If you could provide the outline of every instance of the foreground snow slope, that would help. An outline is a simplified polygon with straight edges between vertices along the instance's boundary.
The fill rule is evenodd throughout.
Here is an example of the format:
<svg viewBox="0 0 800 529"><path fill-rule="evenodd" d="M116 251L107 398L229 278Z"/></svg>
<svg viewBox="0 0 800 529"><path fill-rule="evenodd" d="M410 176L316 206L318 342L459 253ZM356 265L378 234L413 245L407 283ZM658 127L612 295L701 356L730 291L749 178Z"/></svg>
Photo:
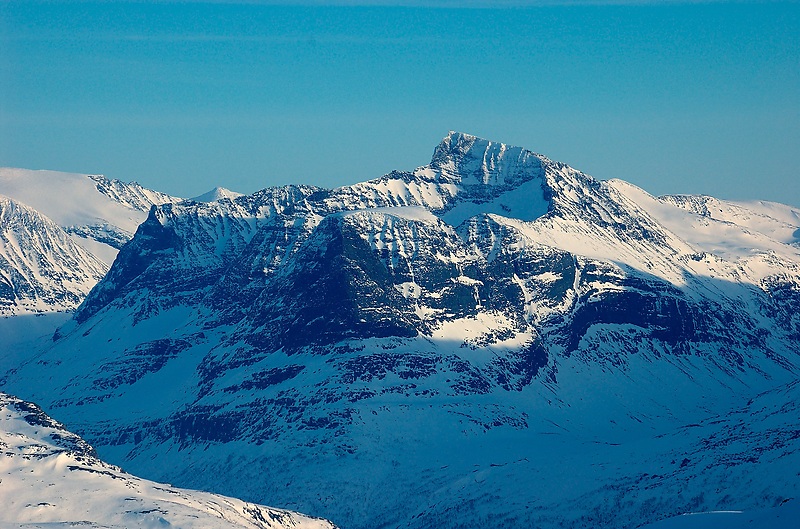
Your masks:
<svg viewBox="0 0 800 529"><path fill-rule="evenodd" d="M105 276L47 348L8 372L6 387L39 404L84 436L109 460L148 477L322 515L349 529L384 528L635 526L686 511L771 507L797 494L800 345L800 250L796 209L774 205L740 205L701 198L654 197L622 181L602 181L531 151L452 132L438 145L428 166L333 190L300 185L266 189L250 195L155 206Z"/></svg>
<svg viewBox="0 0 800 529"><path fill-rule="evenodd" d="M307 517L293 512L261 506L213 494L177 488L138 478L100 460L91 446L45 414L36 406L6 394L0 393L0 513L0 528L25 527L55 527L152 528L174 526L183 528L222 529L244 528L261 529L334 529L328 521Z"/></svg>
<svg viewBox="0 0 800 529"><path fill-rule="evenodd" d="M720 528L729 529L784 529L796 526L800 520L800 502L795 499L788 501L780 506L767 509L761 509L750 511L718 511L694 513L689 513L644 526L640 529L716 529Z"/></svg>

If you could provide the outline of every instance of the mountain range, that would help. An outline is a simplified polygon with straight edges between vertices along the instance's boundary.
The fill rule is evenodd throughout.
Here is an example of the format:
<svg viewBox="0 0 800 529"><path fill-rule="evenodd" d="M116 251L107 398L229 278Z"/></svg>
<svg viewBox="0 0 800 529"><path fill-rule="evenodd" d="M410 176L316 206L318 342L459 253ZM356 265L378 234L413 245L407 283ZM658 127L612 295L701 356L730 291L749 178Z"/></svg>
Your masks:
<svg viewBox="0 0 800 529"><path fill-rule="evenodd" d="M104 276L120 248L129 241L139 224L144 221L151 206L178 200L165 194L101 176L2 168L0 172L0 304L0 316L74 310L97 282Z"/></svg>
<svg viewBox="0 0 800 529"><path fill-rule="evenodd" d="M148 478L323 516L346 528L637 526L686 511L775 507L796 496L800 482L799 364L800 356L800 210L776 203L727 201L705 196L653 196L622 180L602 181L530 151L452 131L436 148L428 165L333 190L301 185L270 188L245 196L219 189L190 201L137 188L141 202L114 199L142 216L135 233L109 214L87 213L78 221L27 203L6 184L8 218L40 219L4 224L3 257L22 247L29 254L6 259L6 271L42 258L53 271L41 283L73 294L26 296L13 275L6 314L77 308L52 336L8 360L0 387L38 405L86 439L107 460ZM106 274L94 246L125 240ZM23 233L48 233L50 254L29 243L13 246ZM101 190L128 188L99 177L80 176Z"/></svg>

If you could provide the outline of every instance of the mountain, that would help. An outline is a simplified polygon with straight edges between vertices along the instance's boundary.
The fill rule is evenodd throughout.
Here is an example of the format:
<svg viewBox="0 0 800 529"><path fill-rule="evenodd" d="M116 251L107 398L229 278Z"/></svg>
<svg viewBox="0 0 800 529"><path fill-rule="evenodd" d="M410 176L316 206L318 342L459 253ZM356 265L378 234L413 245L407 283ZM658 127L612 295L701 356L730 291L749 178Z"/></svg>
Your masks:
<svg viewBox="0 0 800 529"><path fill-rule="evenodd" d="M172 526L187 528L318 529L335 529L329 522L304 516L296 513L252 504L208 493L186 490L137 478L99 459L93 448L82 439L48 416L37 406L0 392L0 446L3 456L0 460L0 495L4 501L0 516L0 528L25 527L37 528L82 526L127 529Z"/></svg>
<svg viewBox="0 0 800 529"><path fill-rule="evenodd" d="M97 282L105 275L119 250L131 237L152 206L180 200L162 193L146 189L135 183L128 184L101 176L7 168L0 168L0 312L0 316L74 310ZM0 328L8 324L0 321Z"/></svg>
<svg viewBox="0 0 800 529"><path fill-rule="evenodd" d="M91 289L106 273L107 266L75 242L62 228L46 217L25 205L0 195L0 316L30 313L73 310L80 304Z"/></svg>
<svg viewBox="0 0 800 529"><path fill-rule="evenodd" d="M634 526L688 511L768 508L796 495L799 485L797 410L800 334L800 211L774 203L731 203L705 197L655 197L621 180L602 181L528 150L452 132L436 148L430 163L411 172L396 171L371 181L330 190L309 186L287 186L209 202L189 201L154 206L109 270L45 350L7 373L4 387L40 404L96 446L104 458L153 479L279 505L332 519L346 529L383 528Z"/></svg>
<svg viewBox="0 0 800 529"><path fill-rule="evenodd" d="M110 266L122 245L130 239L140 223L144 221L152 205L174 202L182 199L144 188L136 183L127 183L97 175L76 174L52 171L37 171L13 168L0 168L0 195L4 195L35 210L52 220L70 234L74 242Z"/></svg>
<svg viewBox="0 0 800 529"><path fill-rule="evenodd" d="M234 199L243 195L240 193L221 187L215 187L215 188L199 196L189 199L190 200L196 202L214 202L225 198Z"/></svg>

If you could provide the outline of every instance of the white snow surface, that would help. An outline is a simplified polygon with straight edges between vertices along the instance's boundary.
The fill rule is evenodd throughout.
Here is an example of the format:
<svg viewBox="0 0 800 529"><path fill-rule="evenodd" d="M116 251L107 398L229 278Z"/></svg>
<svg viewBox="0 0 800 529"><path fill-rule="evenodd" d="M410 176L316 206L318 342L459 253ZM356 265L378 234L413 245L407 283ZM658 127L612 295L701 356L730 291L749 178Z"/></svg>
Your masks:
<svg viewBox="0 0 800 529"><path fill-rule="evenodd" d="M713 197L700 195L666 195L658 198L662 201L719 221L732 223L743 227L751 231L759 233L786 244L799 243L800 235L797 231L797 227L800 223L800 209L787 205L766 201L733 201L717 199Z"/></svg>
<svg viewBox="0 0 800 529"><path fill-rule="evenodd" d="M25 528L91 527L115 529L176 527L188 529L335 529L330 522L285 510L272 508L214 494L178 488L136 477L98 459L88 444L45 415L39 408L0 392L0 529Z"/></svg>
<svg viewBox="0 0 800 529"><path fill-rule="evenodd" d="M91 237L87 237L88 230L105 230L117 233L122 237L129 239L146 216L151 206L182 200L162 193L144 188L134 182L130 184L108 179L102 176L42 170L32 170L16 168L0 168L0 193L37 210L74 235L74 240L110 265L117 251L108 245L100 246Z"/></svg>
<svg viewBox="0 0 800 529"><path fill-rule="evenodd" d="M787 501L776 507L743 511L730 510L688 513L643 526L639 529L788 529L800 525L800 501L795 499Z"/></svg>
<svg viewBox="0 0 800 529"><path fill-rule="evenodd" d="M221 187L216 187L205 193L189 199L189 201L200 202L213 202L224 199L233 199L240 196L243 196L243 194Z"/></svg>
<svg viewBox="0 0 800 529"><path fill-rule="evenodd" d="M656 198L636 186L620 180L609 180L609 185L637 204L667 229L700 251L711 253L732 261L749 257L756 253L770 252L795 258L800 256L800 248L791 244L797 242L800 228L800 210L787 206L768 202L734 203L705 196L677 195Z"/></svg>

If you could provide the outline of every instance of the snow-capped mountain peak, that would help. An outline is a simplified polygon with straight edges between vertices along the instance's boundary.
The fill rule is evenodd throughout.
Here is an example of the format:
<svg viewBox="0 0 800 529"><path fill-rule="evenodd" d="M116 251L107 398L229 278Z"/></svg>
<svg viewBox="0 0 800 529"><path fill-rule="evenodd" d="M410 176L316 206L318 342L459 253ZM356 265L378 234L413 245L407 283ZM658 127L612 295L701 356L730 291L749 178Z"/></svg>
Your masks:
<svg viewBox="0 0 800 529"><path fill-rule="evenodd" d="M528 150L482 139L472 135L451 131L435 149L429 166L441 179L469 186L476 185L513 187L540 173L541 161L539 156Z"/></svg>
<svg viewBox="0 0 800 529"><path fill-rule="evenodd" d="M106 273L107 266L79 245L56 223L28 206L0 194L0 316L28 313L39 313L57 310L73 310L80 304L91 289Z"/></svg>
<svg viewBox="0 0 800 529"><path fill-rule="evenodd" d="M795 241L800 217L794 208L697 199L657 198L624 181L601 181L543 155L459 133L451 133L436 147L431 164L331 190L291 185L219 201L155 205L109 271L47 348L8 374L6 385L69 421L109 459L150 477L262 501L273 500L361 529L380 525L413 529L488 525L548 528L603 525L627 528L678 512L772 506L795 493L800 442L796 426L800 339L800 255ZM30 387L30 380L48 380L46 385Z"/></svg>
<svg viewBox="0 0 800 529"><path fill-rule="evenodd" d="M218 186L207 192L187 200L198 202L212 202L227 198L228 199L233 199L243 195L243 194Z"/></svg>

